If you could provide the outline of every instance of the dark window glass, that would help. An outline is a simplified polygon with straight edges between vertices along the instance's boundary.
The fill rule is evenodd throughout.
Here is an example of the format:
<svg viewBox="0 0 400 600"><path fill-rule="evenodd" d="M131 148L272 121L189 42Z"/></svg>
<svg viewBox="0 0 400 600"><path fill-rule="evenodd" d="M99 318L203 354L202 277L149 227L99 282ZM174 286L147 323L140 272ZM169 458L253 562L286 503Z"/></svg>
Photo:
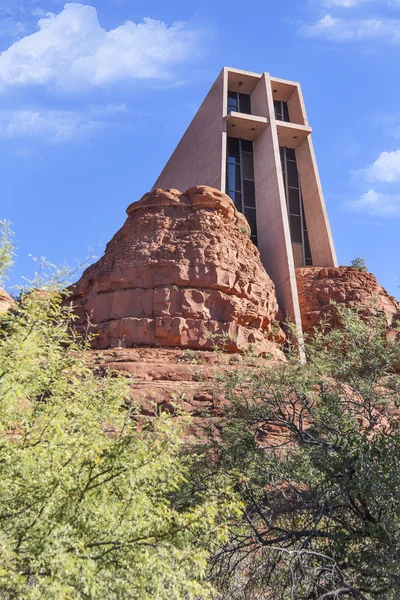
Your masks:
<svg viewBox="0 0 400 600"><path fill-rule="evenodd" d="M300 216L300 204L301 206L300 199L300 193L299 189L289 188L288 193L289 191L289 213L292 214Z"/></svg>
<svg viewBox="0 0 400 600"><path fill-rule="evenodd" d="M286 156L287 160L297 161L296 160L295 150L291 148L286 148Z"/></svg>
<svg viewBox="0 0 400 600"><path fill-rule="evenodd" d="M250 95L239 93L239 112L247 114L251 114L251 102Z"/></svg>
<svg viewBox="0 0 400 600"><path fill-rule="evenodd" d="M258 245L258 240L256 235L251 235L250 238L253 243L257 248Z"/></svg>
<svg viewBox="0 0 400 600"><path fill-rule="evenodd" d="M285 149L284 147L280 147L279 149L280 151L280 156L282 165L282 169L284 172L284 163Z"/></svg>
<svg viewBox="0 0 400 600"><path fill-rule="evenodd" d="M298 174L297 167L296 163L290 161L288 162L287 163L287 168L288 186L298 188L299 186Z"/></svg>
<svg viewBox="0 0 400 600"><path fill-rule="evenodd" d="M275 118L282 121L290 122L288 107L287 102L282 101L278 100L274 100L274 104Z"/></svg>
<svg viewBox="0 0 400 600"><path fill-rule="evenodd" d="M228 164L228 185L229 191L240 191L241 189L240 166L238 165Z"/></svg>
<svg viewBox="0 0 400 600"><path fill-rule="evenodd" d="M275 118L278 120L283 120L282 109L281 101L275 100L274 101Z"/></svg>
<svg viewBox="0 0 400 600"><path fill-rule="evenodd" d="M254 180L254 174L253 155L249 153L244 152L242 155L242 175L244 179L249 179Z"/></svg>
<svg viewBox="0 0 400 600"><path fill-rule="evenodd" d="M227 192L233 201L237 209L246 215L251 231L251 240L257 246L256 211L253 154L253 141L234 138L228 136L227 141L227 169L226 186Z"/></svg>
<svg viewBox="0 0 400 600"><path fill-rule="evenodd" d="M305 258L308 259L312 259L311 251L309 241L308 234L307 230L304 230L304 244Z"/></svg>
<svg viewBox="0 0 400 600"><path fill-rule="evenodd" d="M240 160L239 139L231 137L228 137L228 142L227 146L228 152L228 162L240 162Z"/></svg>
<svg viewBox="0 0 400 600"><path fill-rule="evenodd" d="M252 235L256 235L257 233L256 218L256 213L255 209L245 207L244 212L244 214L250 226Z"/></svg>
<svg viewBox="0 0 400 600"><path fill-rule="evenodd" d="M243 191L244 199L243 197L245 207L251 207L255 208L256 204L255 203L255 186L254 181L247 180L243 180Z"/></svg>
<svg viewBox="0 0 400 600"><path fill-rule="evenodd" d="M233 201L237 209L242 212L242 194L239 192L230 192L229 195Z"/></svg>
<svg viewBox="0 0 400 600"><path fill-rule="evenodd" d="M304 208L301 193L299 175L297 169L296 154L294 149L280 147L280 153L283 172L286 168L287 174L284 173L284 186L287 199L291 238L292 242L296 244L295 253L298 261L302 255L301 263L307 265L312 265L312 256L309 242L306 222L304 212Z"/></svg>
<svg viewBox="0 0 400 600"><path fill-rule="evenodd" d="M283 120L287 122L290 122L288 106L287 102L282 102L283 110Z"/></svg>
<svg viewBox="0 0 400 600"><path fill-rule="evenodd" d="M246 140L242 139L241 142L241 148L243 152L248 152L252 153L253 151L253 142L249 140Z"/></svg>
<svg viewBox="0 0 400 600"><path fill-rule="evenodd" d="M306 265L312 265L312 255L309 240L306 222L305 218L303 201L301 199L301 206L303 222L303 227L304 247L305 259Z"/></svg>
<svg viewBox="0 0 400 600"><path fill-rule="evenodd" d="M238 104L237 93L235 92L228 91L228 113L232 111L238 112Z"/></svg>
<svg viewBox="0 0 400 600"><path fill-rule="evenodd" d="M302 243L302 239L301 220L300 216L296 216L290 215L290 224L291 236L292 242L298 243Z"/></svg>

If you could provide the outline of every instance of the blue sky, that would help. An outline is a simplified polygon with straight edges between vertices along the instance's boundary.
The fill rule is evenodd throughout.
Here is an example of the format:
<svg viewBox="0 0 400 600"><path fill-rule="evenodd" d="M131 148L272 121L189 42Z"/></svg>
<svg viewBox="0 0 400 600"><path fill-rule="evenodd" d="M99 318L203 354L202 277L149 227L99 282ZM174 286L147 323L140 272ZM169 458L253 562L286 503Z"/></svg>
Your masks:
<svg viewBox="0 0 400 600"><path fill-rule="evenodd" d="M289 0L285 2L221 0L176 1L96 0L86 3L65 3L58 0L0 0L0 219L11 219L18 247L16 266L7 287L21 283L21 275L30 276L35 267L30 255L73 265L94 249L97 257L125 219L125 209L151 187L223 65L259 72L269 71L273 76L301 81L327 205L340 264L348 264L356 256L364 257L368 266L390 293L399 296L400 270L400 0Z"/></svg>

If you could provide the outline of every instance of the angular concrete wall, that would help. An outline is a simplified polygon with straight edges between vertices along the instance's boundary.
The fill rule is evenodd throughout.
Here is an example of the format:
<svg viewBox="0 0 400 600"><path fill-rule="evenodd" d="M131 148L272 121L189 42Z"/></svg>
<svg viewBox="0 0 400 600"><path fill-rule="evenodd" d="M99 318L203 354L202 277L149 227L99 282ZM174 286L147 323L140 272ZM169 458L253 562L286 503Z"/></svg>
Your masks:
<svg viewBox="0 0 400 600"><path fill-rule="evenodd" d="M254 143L254 156L258 241L258 246L263 264L275 284L278 302L284 314L294 321L301 332L301 321L297 295L297 289L289 226L279 149L279 145L276 127L270 78L268 74L264 73L254 90L251 97L253 113L268 118L270 125L256 139Z"/></svg>
<svg viewBox="0 0 400 600"><path fill-rule="evenodd" d="M312 142L310 135L296 148L296 153L297 165L300 177L302 195L303 199L305 217L313 262L313 266L338 266L334 245L325 204L322 188Z"/></svg>
<svg viewBox="0 0 400 600"><path fill-rule="evenodd" d="M225 72L223 69L215 82L157 180L153 187L166 189L179 187L181 192L197 185L207 185L219 189L223 186L222 175L225 171L225 147L223 143L223 136L222 127L224 111L224 99L226 95L224 88Z"/></svg>

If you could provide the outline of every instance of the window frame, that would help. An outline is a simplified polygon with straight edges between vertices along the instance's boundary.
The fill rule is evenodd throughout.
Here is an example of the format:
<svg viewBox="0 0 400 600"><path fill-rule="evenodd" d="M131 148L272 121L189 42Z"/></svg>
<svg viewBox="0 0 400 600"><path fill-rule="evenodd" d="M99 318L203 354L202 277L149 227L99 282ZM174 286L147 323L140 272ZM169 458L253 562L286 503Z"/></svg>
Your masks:
<svg viewBox="0 0 400 600"><path fill-rule="evenodd" d="M250 235L251 239L256 246L258 241L257 224L257 212L255 187L254 164L254 151L253 142L250 140L243 140L240 138L232 138L231 136L227 136L227 162L226 183L227 193L231 198L238 210L247 218L247 214L253 216L255 228L251 229ZM240 174L240 182L241 190L234 189L230 189L229 166L234 165L239 168ZM229 152L228 148L230 139L237 139L239 146L239 162L229 161ZM243 177L243 162L244 155L249 155L252 157L253 165L253 180L247 177ZM250 182L254 188L254 206L246 204L245 193L245 186L244 182ZM236 197L240 195L239 199Z"/></svg>
<svg viewBox="0 0 400 600"><path fill-rule="evenodd" d="M313 262L311 248L309 243L308 232L305 216L300 177L297 171L298 186L289 186L287 162L294 163L297 170L297 164L295 150L282 146L280 147L281 167L285 191L285 195L290 231L291 243L294 244L301 245L302 249L302 261L304 266L312 266ZM292 218L299 219L300 217L301 235L302 241L300 242L293 240L292 226L291 227ZM291 211L289 196L290 194L290 190L297 190L299 197L299 213L295 213ZM294 158L288 158L288 154L287 149L289 153ZM310 250L308 255L305 250Z"/></svg>

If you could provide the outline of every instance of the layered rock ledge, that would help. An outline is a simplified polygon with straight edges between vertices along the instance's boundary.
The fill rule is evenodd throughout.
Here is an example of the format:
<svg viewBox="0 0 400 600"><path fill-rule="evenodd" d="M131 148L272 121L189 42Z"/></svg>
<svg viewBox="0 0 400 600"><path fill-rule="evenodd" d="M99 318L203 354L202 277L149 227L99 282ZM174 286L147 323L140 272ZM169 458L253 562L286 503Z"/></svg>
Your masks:
<svg viewBox="0 0 400 600"><path fill-rule="evenodd" d="M356 309L362 317L366 319L380 315L385 317L388 329L395 328L396 321L400 319L400 303L379 284L373 274L356 268L342 266L337 268L333 267L302 267L296 269L296 274L303 331L307 334L312 332L314 328L325 322L335 325L337 311L333 302L339 307L344 307Z"/></svg>
<svg viewBox="0 0 400 600"><path fill-rule="evenodd" d="M274 285L262 265L258 251L249 238L249 226L244 216L238 212L230 198L216 189L198 186L184 192L156 189L128 207L126 222L107 245L104 256L84 272L80 280L72 288L72 299L79 317L78 327L84 328L90 320L97 335L94 341L94 348L132 347L137 345L209 349L220 343L227 352L242 352L251 344L259 352L281 355L279 348L284 336L275 318L278 311Z"/></svg>

